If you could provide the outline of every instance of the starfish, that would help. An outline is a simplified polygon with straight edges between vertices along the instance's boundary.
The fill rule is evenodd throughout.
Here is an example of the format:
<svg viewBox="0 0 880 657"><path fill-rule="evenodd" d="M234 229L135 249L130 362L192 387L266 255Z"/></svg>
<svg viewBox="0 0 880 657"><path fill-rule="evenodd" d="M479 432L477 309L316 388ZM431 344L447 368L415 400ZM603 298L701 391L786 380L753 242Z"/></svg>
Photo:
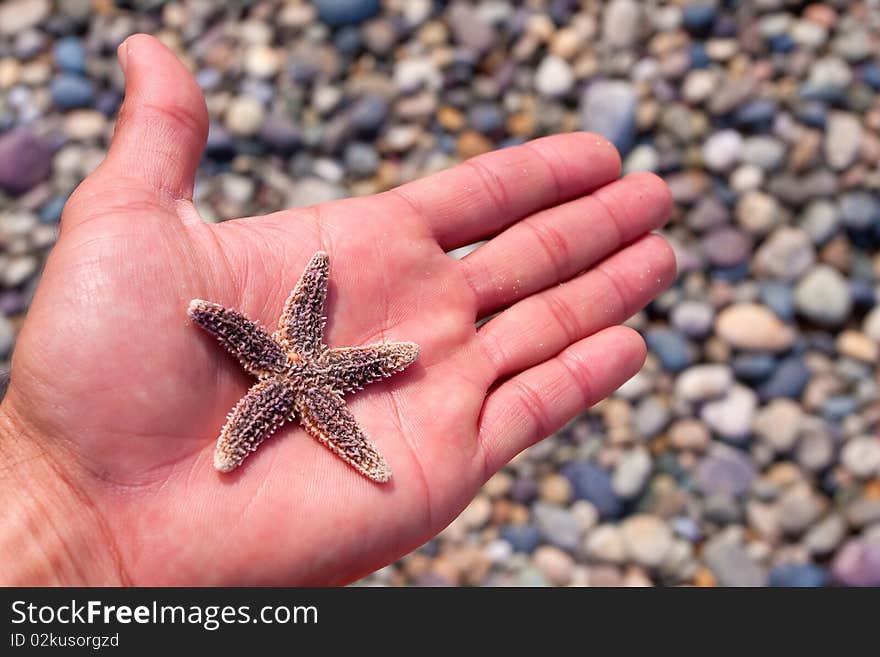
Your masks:
<svg viewBox="0 0 880 657"><path fill-rule="evenodd" d="M188 310L189 317L218 340L258 380L231 411L218 439L214 456L214 467L221 472L231 472L267 438L287 421L297 417L306 431L366 477L378 482L387 482L391 476L390 467L373 445L346 406L342 395L361 389L367 384L402 371L418 357L419 346L412 342L386 342L357 347L329 348L322 343L326 318L322 316L329 276L329 256L321 250L313 256L286 303L276 332L270 335L266 329L237 311L200 299L191 300Z"/></svg>

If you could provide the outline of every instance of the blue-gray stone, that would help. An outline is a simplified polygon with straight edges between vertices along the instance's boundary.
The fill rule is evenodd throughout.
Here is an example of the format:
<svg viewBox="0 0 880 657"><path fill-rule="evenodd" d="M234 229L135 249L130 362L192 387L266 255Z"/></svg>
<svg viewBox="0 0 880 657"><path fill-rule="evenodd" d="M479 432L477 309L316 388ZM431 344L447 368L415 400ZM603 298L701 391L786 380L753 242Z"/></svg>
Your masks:
<svg viewBox="0 0 880 657"><path fill-rule="evenodd" d="M53 78L50 84L50 91L54 104L61 110L90 106L95 98L95 85L90 79L68 73L62 73Z"/></svg>
<svg viewBox="0 0 880 657"><path fill-rule="evenodd" d="M67 200L67 196L55 196L41 206L38 212L38 216L41 222L48 224L54 224L59 222L62 214L63 208Z"/></svg>
<svg viewBox="0 0 880 657"><path fill-rule="evenodd" d="M313 4L317 8L319 19L331 27L341 27L347 25L355 25L363 22L377 14L381 7L381 0L313 0Z"/></svg>
<svg viewBox="0 0 880 657"><path fill-rule="evenodd" d="M880 202L874 195L864 191L852 191L841 195L838 202L839 213L843 224L848 227L859 230L870 228L880 219Z"/></svg>
<svg viewBox="0 0 880 657"><path fill-rule="evenodd" d="M649 348L660 360L664 370L671 372L677 372L687 367L692 361L691 351L688 342L678 331L662 328L648 330L645 336L645 340Z"/></svg>
<svg viewBox="0 0 880 657"><path fill-rule="evenodd" d="M544 541L565 550L574 551L577 547L581 538L581 529L575 517L565 509L549 504L538 502L533 506L533 514L535 521L539 528Z"/></svg>
<svg viewBox="0 0 880 657"><path fill-rule="evenodd" d="M602 519L618 517L622 510L622 502L613 492L611 476L603 469L589 462L574 462L567 464L562 470L562 474L571 482L575 498L589 501L595 506Z"/></svg>
<svg viewBox="0 0 880 657"><path fill-rule="evenodd" d="M684 26L689 32L697 34L706 34L712 27L718 14L716 6L712 3L706 3L702 4L689 4L682 8L682 21Z"/></svg>
<svg viewBox="0 0 880 657"><path fill-rule="evenodd" d="M795 564L791 563L777 566L769 574L768 585L772 587L824 587L828 580L828 574L822 567L815 564Z"/></svg>
<svg viewBox="0 0 880 657"><path fill-rule="evenodd" d="M843 395L829 397L824 403L821 410L823 417L831 423L835 423L843 421L846 417L856 412L859 405L858 401L855 397Z"/></svg>
<svg viewBox="0 0 880 657"><path fill-rule="evenodd" d="M717 442L704 459L698 464L695 474L695 482L697 486L706 496L717 495L725 495L733 497L741 496L748 490L755 475L755 468L747 454L740 450Z"/></svg>
<svg viewBox="0 0 880 657"><path fill-rule="evenodd" d="M486 135L494 135L504 130L504 116L497 104L491 103L480 103L472 105L468 111L468 124L475 130Z"/></svg>
<svg viewBox="0 0 880 657"><path fill-rule="evenodd" d="M86 70L86 51L82 41L78 38L73 36L68 36L57 40L53 48L53 56L56 63L59 68L66 72L78 74L84 74Z"/></svg>
<svg viewBox="0 0 880 657"><path fill-rule="evenodd" d="M528 505L538 496L538 485L531 477L518 477L513 483L511 487L510 494L511 499L519 504Z"/></svg>
<svg viewBox="0 0 880 657"><path fill-rule="evenodd" d="M287 118L273 114L267 117L262 126L260 132L260 138L274 151L287 154L292 152L299 148L302 144L302 134L297 125Z"/></svg>
<svg viewBox="0 0 880 657"><path fill-rule="evenodd" d="M765 281L760 284L759 297L763 304L767 306L784 321L793 321L795 314L795 308L794 293L790 284L780 281Z"/></svg>
<svg viewBox="0 0 880 657"><path fill-rule="evenodd" d="M793 356L783 360L769 378L758 387L757 391L762 401L766 401L773 398L784 397L798 399L809 381L810 373L804 361L799 356Z"/></svg>
<svg viewBox="0 0 880 657"><path fill-rule="evenodd" d="M350 142L345 149L344 158L346 167L351 174L358 177L368 177L374 175L378 168L380 163L380 158L376 150L372 145L361 142Z"/></svg>
<svg viewBox="0 0 880 657"><path fill-rule="evenodd" d="M387 116L389 107L387 102L384 98L374 95L369 95L361 98L354 103L349 111L349 119L354 128L364 134L372 134L379 130Z"/></svg>
<svg viewBox="0 0 880 657"><path fill-rule="evenodd" d="M501 528L500 537L510 543L515 551L529 553L533 552L541 542L541 532L539 528L532 524L527 524L523 525L507 525Z"/></svg>
<svg viewBox="0 0 880 657"><path fill-rule="evenodd" d="M581 125L584 130L602 135L614 144L624 157L633 145L636 133L636 114L638 101L636 92L630 84L621 80L600 80L591 84L585 91L581 99Z"/></svg>
<svg viewBox="0 0 880 657"><path fill-rule="evenodd" d="M772 355L765 353L744 353L736 356L733 360L732 365L735 376L739 379L747 383L752 384L763 381L772 374L776 366L776 360Z"/></svg>

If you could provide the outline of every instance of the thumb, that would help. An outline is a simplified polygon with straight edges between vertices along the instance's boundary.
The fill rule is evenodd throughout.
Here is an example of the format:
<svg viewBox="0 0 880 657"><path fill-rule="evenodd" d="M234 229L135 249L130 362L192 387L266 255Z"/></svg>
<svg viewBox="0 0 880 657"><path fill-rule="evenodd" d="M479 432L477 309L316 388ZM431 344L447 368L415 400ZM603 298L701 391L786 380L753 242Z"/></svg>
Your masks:
<svg viewBox="0 0 880 657"><path fill-rule="evenodd" d="M195 175L206 140L208 128L208 114L203 94L192 75L168 48L151 35L139 34L128 38L119 46L118 57L125 76L125 95L110 148L102 167L108 175L125 179L128 185L134 180L161 195L175 200L191 198Z"/></svg>

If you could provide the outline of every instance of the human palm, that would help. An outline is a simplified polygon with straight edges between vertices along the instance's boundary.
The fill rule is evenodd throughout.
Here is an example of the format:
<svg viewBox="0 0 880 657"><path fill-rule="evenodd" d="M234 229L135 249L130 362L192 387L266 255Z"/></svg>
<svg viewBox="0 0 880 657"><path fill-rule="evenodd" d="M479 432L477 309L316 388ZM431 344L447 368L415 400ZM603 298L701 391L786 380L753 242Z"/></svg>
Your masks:
<svg viewBox="0 0 880 657"><path fill-rule="evenodd" d="M610 144L591 134L560 135L490 154L390 192L213 225L201 222L189 198L208 123L201 92L172 54L151 37L136 36L120 47L128 92L108 158L76 191L65 210L60 238L47 264L15 351L10 388L1 409L23 436L31 436L93 521L92 535L109 554L101 580L145 584L346 583L400 556L438 532L467 504L482 483L513 456L613 390L641 367L645 346L635 333L617 325L672 281L675 263L663 239L645 234L665 222L670 202L664 185L651 175L618 177L619 159ZM310 257L319 249L329 252L331 269L325 342L333 348L394 339L419 343L420 358L404 372L346 397L351 412L393 469L391 482L379 485L361 476L289 422L233 473L219 474L212 466L214 444L227 413L254 382L230 356L186 318L189 300L199 297L232 307L274 330L285 300ZM460 261L446 251L484 238L491 241ZM477 329L477 320L501 312Z"/></svg>

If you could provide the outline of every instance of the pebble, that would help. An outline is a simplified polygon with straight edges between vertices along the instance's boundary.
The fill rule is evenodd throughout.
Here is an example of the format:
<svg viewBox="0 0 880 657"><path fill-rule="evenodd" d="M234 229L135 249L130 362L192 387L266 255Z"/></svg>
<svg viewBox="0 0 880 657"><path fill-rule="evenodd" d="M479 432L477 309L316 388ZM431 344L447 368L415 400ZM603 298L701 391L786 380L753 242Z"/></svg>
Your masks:
<svg viewBox="0 0 880 657"><path fill-rule="evenodd" d="M815 263L816 256L812 241L809 234L803 230L791 227L780 227L770 234L755 254L753 262L753 268L757 274L786 281L794 281L808 272Z"/></svg>
<svg viewBox="0 0 880 657"><path fill-rule="evenodd" d="M730 129L720 131L707 138L702 149L703 160L707 168L714 171L723 172L730 170L740 159L743 148L743 139L739 132Z"/></svg>
<svg viewBox="0 0 880 657"><path fill-rule="evenodd" d="M546 542L566 550L574 550L580 542L581 536L581 529L577 521L568 510L542 502L536 502L532 509L535 521L541 532L542 537Z"/></svg>
<svg viewBox="0 0 880 657"><path fill-rule="evenodd" d="M742 196L738 202L735 211L736 219L739 225L749 232L758 235L766 234L778 224L781 218L781 209L778 200L773 196L760 191L750 191Z"/></svg>
<svg viewBox="0 0 880 657"><path fill-rule="evenodd" d="M453 35L457 43L470 50L481 53L491 47L497 37L492 25L472 6L464 2L455 2L448 13L449 20Z"/></svg>
<svg viewBox="0 0 880 657"><path fill-rule="evenodd" d="M851 293L846 279L835 269L826 265L818 265L809 272L795 287L795 305L798 312L806 318L818 324L829 327L839 326L848 317L852 307Z"/></svg>
<svg viewBox="0 0 880 657"><path fill-rule="evenodd" d="M711 304L696 300L683 301L675 306L670 313L670 322L678 331L691 338L702 338L711 331L715 316L715 311Z"/></svg>
<svg viewBox="0 0 880 657"><path fill-rule="evenodd" d="M790 452L795 446L800 435L804 413L799 405L790 399L780 398L771 400L768 404L759 410L754 420L753 427L755 435L768 445L777 453L784 454Z"/></svg>
<svg viewBox="0 0 880 657"><path fill-rule="evenodd" d="M695 474L695 483L704 494L709 495L720 493L732 496L740 496L746 492L755 476L755 470L754 466L747 456L740 450L721 444L714 444L706 456L698 465Z"/></svg>
<svg viewBox="0 0 880 657"><path fill-rule="evenodd" d="M286 202L287 206L292 208L305 207L346 197L346 192L337 185L314 177L309 177L297 181L289 191Z"/></svg>
<svg viewBox="0 0 880 657"><path fill-rule="evenodd" d="M259 100L249 96L238 96L231 101L226 111L225 118L225 126L231 135L245 137L255 135L263 125L265 118L265 108Z"/></svg>
<svg viewBox="0 0 880 657"><path fill-rule="evenodd" d="M711 570L720 585L730 587L753 587L765 585L767 576L763 569L750 555L737 534L725 531L710 539L704 548L703 553L704 560Z"/></svg>
<svg viewBox="0 0 880 657"><path fill-rule="evenodd" d="M53 56L56 64L62 71L81 75L86 73L86 67L87 57L84 45L78 37L69 36L56 41L53 50Z"/></svg>
<svg viewBox="0 0 880 657"><path fill-rule="evenodd" d="M52 10L52 3L48 0L7 0L0 5L0 34L7 35L14 35L36 26L45 20Z"/></svg>
<svg viewBox="0 0 880 657"><path fill-rule="evenodd" d="M640 8L638 3L633 0L611 0L605 9L602 25L602 38L605 43L616 48L627 48L632 46L638 38L640 18Z"/></svg>
<svg viewBox="0 0 880 657"><path fill-rule="evenodd" d="M841 460L843 464L852 474L861 479L868 479L875 476L880 476L880 438L873 436L859 436L848 441L844 446L841 453Z"/></svg>
<svg viewBox="0 0 880 657"><path fill-rule="evenodd" d="M661 361L665 370L673 372L678 372L692 363L691 348L686 339L676 331L665 329L652 329L645 334L645 340L647 345L657 356Z"/></svg>
<svg viewBox="0 0 880 657"><path fill-rule="evenodd" d="M6 357L10 352L15 339L15 334L14 327L4 314L0 313L0 357Z"/></svg>
<svg viewBox="0 0 880 657"><path fill-rule="evenodd" d="M826 502L806 483L796 484L788 489L778 502L779 510L779 526L787 535L800 535L819 519L826 508Z"/></svg>
<svg viewBox="0 0 880 657"><path fill-rule="evenodd" d="M376 15L379 11L381 6L380 0L313 0L313 4L317 10L319 19L328 25L335 28L347 25L357 25Z"/></svg>
<svg viewBox="0 0 880 657"><path fill-rule="evenodd" d="M584 550L588 557L600 561L611 563L623 563L627 557L627 548L621 530L617 525L604 524L597 527L588 534L585 541Z"/></svg>
<svg viewBox="0 0 880 657"><path fill-rule="evenodd" d="M847 525L845 520L840 514L832 513L814 525L803 537L803 542L812 555L823 556L834 551L845 537L847 532Z"/></svg>
<svg viewBox="0 0 880 657"><path fill-rule="evenodd" d="M558 474L552 474L542 479L539 489L539 496L542 501L552 504L561 505L567 504L571 501L573 493L571 484L568 479Z"/></svg>
<svg viewBox="0 0 880 657"><path fill-rule="evenodd" d="M96 93L95 86L91 79L68 73L60 73L50 82L50 91L53 102L59 109L64 110L82 107L87 107L93 103Z"/></svg>
<svg viewBox="0 0 880 657"><path fill-rule="evenodd" d="M880 586L880 541L869 542L865 539L854 538L847 541L836 555L831 566L832 574L837 581L847 586L874 587Z"/></svg>
<svg viewBox="0 0 880 657"><path fill-rule="evenodd" d="M535 72L535 88L541 95L553 98L567 95L574 85L574 74L569 64L563 58L550 54L542 60Z"/></svg>
<svg viewBox="0 0 880 657"><path fill-rule="evenodd" d="M42 139L23 129L9 131L0 136L0 188L13 195L23 194L45 180L49 175L51 168L51 162L52 154L50 146Z"/></svg>
<svg viewBox="0 0 880 657"><path fill-rule="evenodd" d="M711 264L720 267L732 267L742 263L750 256L752 249L752 238L746 233L733 227L720 227L712 231L703 238L702 243L703 251Z"/></svg>
<svg viewBox="0 0 880 657"><path fill-rule="evenodd" d="M796 399L800 397L810 378L810 372L803 360L797 356L792 356L781 361L768 379L758 386L757 390L761 400L767 400L779 397L785 397Z"/></svg>
<svg viewBox="0 0 880 657"><path fill-rule="evenodd" d="M828 164L832 169L839 170L846 169L854 163L858 155L863 142L863 135L861 123L858 117L852 114L844 112L832 112L829 117L823 145L824 155Z"/></svg>
<svg viewBox="0 0 880 657"><path fill-rule="evenodd" d="M836 343L837 351L842 355L860 361L870 363L876 363L880 354L880 346L877 341L865 334L854 330L845 330L838 337Z"/></svg>
<svg viewBox="0 0 880 657"><path fill-rule="evenodd" d="M729 306L719 313L715 325L718 336L737 349L778 352L787 350L792 346L796 338L794 330L783 322L765 306L753 303L742 303Z"/></svg>
<svg viewBox="0 0 880 657"><path fill-rule="evenodd" d="M731 368L725 365L717 364L709 364L690 367L679 375L675 384L675 393L677 397L692 402L700 402L720 397L730 388L733 382L733 376Z"/></svg>
<svg viewBox="0 0 880 657"><path fill-rule="evenodd" d="M741 443L749 437L758 399L756 393L750 388L740 385L734 385L726 395L719 399L707 402L701 409L700 416L722 439L737 443Z"/></svg>
<svg viewBox="0 0 880 657"><path fill-rule="evenodd" d="M531 553L535 550L540 543L542 538L541 531L537 526L530 524L524 525L508 525L501 528L500 536L510 544L514 551L518 552Z"/></svg>
<svg viewBox="0 0 880 657"><path fill-rule="evenodd" d="M575 498L588 501L594 505L602 519L618 517L622 509L621 503L613 489L611 478L607 471L591 463L585 462L574 462L566 465L562 468L562 474L569 479L572 485Z"/></svg>
<svg viewBox="0 0 880 657"><path fill-rule="evenodd" d="M549 582L557 586L565 586L571 583L575 565L573 558L564 551L552 546L540 546L535 551L533 557L533 563Z"/></svg>
<svg viewBox="0 0 880 657"><path fill-rule="evenodd" d="M772 587L825 587L828 577L826 571L821 567L815 564L798 564L790 563L777 566L769 573L767 584Z"/></svg>
<svg viewBox="0 0 880 657"><path fill-rule="evenodd" d="M615 494L622 499L631 499L637 496L645 486L653 466L652 460L648 451L642 448L636 448L624 454L620 460L613 474L612 481L612 487Z"/></svg>
<svg viewBox="0 0 880 657"><path fill-rule="evenodd" d="M586 131L596 133L603 136L613 143L624 157L632 147L636 134L636 122L637 94L631 85L621 80L597 80L588 86L581 99L581 128Z"/></svg>
<svg viewBox="0 0 880 657"><path fill-rule="evenodd" d="M642 514L628 517L620 525L620 531L625 547L628 558L638 564L647 568L657 568L663 563L673 548L673 533L667 524L657 516Z"/></svg>

